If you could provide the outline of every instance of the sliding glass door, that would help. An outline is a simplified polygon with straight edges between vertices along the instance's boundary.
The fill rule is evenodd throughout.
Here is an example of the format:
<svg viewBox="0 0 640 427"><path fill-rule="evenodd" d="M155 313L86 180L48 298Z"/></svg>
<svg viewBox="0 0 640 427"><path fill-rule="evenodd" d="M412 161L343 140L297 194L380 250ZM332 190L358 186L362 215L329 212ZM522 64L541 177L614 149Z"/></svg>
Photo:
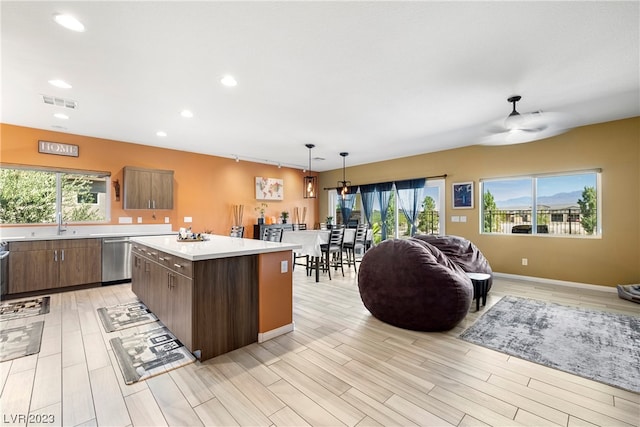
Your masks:
<svg viewBox="0 0 640 427"><path fill-rule="evenodd" d="M378 192L372 197L373 201L370 216L368 220L373 231L374 242L378 243L388 238L411 238L411 225L400 207L398 191L394 184L388 194L384 191ZM421 191L415 193L419 195L414 224L415 234L445 234L444 222L444 192L445 184L444 179L432 179L426 181ZM334 190L329 190L329 202L328 211L333 218L333 223L342 224L339 199L340 195ZM350 217L350 223L358 222L362 223L367 222L362 195L358 191L353 211ZM386 210L382 212L381 205L387 204Z"/></svg>

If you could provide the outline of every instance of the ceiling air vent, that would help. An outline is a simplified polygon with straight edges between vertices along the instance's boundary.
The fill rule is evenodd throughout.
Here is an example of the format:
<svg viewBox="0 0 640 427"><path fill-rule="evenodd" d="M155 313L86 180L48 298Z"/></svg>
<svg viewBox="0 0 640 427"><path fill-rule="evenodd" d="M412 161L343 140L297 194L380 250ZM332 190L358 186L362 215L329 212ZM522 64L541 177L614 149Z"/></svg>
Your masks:
<svg viewBox="0 0 640 427"><path fill-rule="evenodd" d="M41 95L44 103L50 105L62 107L72 109L78 109L78 102L70 99L66 99L58 97L46 95Z"/></svg>

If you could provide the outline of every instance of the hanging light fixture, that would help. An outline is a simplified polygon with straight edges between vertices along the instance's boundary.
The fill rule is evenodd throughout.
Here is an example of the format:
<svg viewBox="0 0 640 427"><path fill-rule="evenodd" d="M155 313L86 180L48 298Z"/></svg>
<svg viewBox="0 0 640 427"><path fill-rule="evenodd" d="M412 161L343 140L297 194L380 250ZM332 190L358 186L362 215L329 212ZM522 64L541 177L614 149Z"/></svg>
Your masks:
<svg viewBox="0 0 640 427"><path fill-rule="evenodd" d="M351 182L350 181L346 181L345 174L346 169L345 168L345 159L347 155L348 157L349 152L341 152L340 154L343 158L343 179L342 181L338 181L338 186L342 188L341 189L340 193L343 200L345 199L349 191L349 187L351 186Z"/></svg>
<svg viewBox="0 0 640 427"><path fill-rule="evenodd" d="M309 166L307 170L308 175L303 177L303 186L304 192L303 194L304 198L317 198L317 176L311 176L311 149L316 146L313 144L304 144L309 150Z"/></svg>

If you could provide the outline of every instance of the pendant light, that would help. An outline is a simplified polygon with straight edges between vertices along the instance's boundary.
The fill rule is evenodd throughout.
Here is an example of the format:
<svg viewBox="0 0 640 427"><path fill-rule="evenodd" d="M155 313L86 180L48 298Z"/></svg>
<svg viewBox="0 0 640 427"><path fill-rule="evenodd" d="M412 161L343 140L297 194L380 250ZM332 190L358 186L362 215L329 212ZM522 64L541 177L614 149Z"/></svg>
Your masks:
<svg viewBox="0 0 640 427"><path fill-rule="evenodd" d="M304 144L309 150L309 166L307 170L308 175L303 178L303 194L304 198L317 198L317 176L311 176L311 149L316 146L313 144Z"/></svg>
<svg viewBox="0 0 640 427"><path fill-rule="evenodd" d="M349 153L347 152L341 152L340 154L343 158L343 179L342 181L338 181L338 186L342 188L341 189L340 193L343 200L345 199L349 191L349 187L351 186L351 182L346 180L345 176L346 172L345 164L345 160Z"/></svg>

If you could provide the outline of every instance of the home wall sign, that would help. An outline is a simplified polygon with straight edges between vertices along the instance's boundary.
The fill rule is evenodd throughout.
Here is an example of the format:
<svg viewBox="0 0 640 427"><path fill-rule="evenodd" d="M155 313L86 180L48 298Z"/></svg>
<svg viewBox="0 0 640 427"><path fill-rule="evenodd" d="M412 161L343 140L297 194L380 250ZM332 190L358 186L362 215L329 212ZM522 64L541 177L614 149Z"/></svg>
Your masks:
<svg viewBox="0 0 640 427"><path fill-rule="evenodd" d="M38 152L45 154L59 155L75 157L79 157L79 146L77 145L54 142L38 140Z"/></svg>
<svg viewBox="0 0 640 427"><path fill-rule="evenodd" d="M283 200L283 179L257 177L255 178L256 196L256 200Z"/></svg>

